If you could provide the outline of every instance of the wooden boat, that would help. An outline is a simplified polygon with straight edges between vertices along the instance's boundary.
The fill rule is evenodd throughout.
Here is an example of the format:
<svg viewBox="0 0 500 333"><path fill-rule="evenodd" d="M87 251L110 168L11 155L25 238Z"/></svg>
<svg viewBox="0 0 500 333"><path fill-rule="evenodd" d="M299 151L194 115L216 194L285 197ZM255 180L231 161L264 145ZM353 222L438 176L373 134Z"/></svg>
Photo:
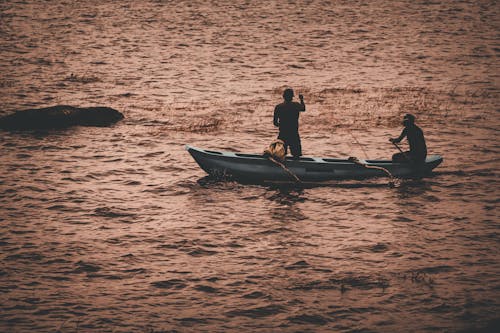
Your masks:
<svg viewBox="0 0 500 333"><path fill-rule="evenodd" d="M301 157L300 159L286 158L284 166L302 181L309 182L320 182L338 179L356 179L372 177L387 176L386 170L395 177L406 177L421 176L429 173L444 160L440 155L429 155L424 164L416 165L409 163L394 163L390 160L358 160L333 158ZM238 180L257 182L276 181L293 181L293 177L286 170L262 155L233 152L217 151L197 148L186 145L186 149L202 169L211 175L220 176L228 176Z"/></svg>

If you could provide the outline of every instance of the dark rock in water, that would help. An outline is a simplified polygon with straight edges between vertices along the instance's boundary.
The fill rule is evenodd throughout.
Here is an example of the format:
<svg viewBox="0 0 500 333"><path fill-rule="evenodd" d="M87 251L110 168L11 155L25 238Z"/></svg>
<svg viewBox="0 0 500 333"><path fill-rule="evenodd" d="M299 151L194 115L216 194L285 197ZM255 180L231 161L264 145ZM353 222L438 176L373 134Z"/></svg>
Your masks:
<svg viewBox="0 0 500 333"><path fill-rule="evenodd" d="M51 107L18 111L14 113L0 118L0 129L11 130L53 129L54 128L64 128L72 126L96 126L100 127L109 126L124 118L123 114L116 110L108 107L96 107L80 108L63 105Z"/></svg>

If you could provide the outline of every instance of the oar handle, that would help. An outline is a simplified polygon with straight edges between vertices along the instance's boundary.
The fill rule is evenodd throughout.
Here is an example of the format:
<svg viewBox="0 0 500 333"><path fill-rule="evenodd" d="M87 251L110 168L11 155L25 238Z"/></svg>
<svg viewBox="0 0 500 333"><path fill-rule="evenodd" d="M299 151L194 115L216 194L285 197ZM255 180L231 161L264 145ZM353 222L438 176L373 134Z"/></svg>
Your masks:
<svg viewBox="0 0 500 333"><path fill-rule="evenodd" d="M394 146L402 153L406 155L399 146L396 142L391 141Z"/></svg>
<svg viewBox="0 0 500 333"><path fill-rule="evenodd" d="M391 141L393 144L403 155L409 162L412 162L412 158L410 156L409 157L407 153L402 150L396 142L393 142Z"/></svg>

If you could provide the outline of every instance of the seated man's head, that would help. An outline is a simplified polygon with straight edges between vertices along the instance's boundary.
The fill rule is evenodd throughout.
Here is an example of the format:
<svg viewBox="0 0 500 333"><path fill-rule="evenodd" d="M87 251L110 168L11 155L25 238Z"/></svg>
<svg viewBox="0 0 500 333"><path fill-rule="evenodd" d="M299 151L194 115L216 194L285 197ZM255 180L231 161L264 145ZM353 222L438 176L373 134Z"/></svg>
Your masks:
<svg viewBox="0 0 500 333"><path fill-rule="evenodd" d="M407 127L408 126L414 124L415 120L415 116L411 114L406 114L403 118L403 123L402 121L403 126Z"/></svg>
<svg viewBox="0 0 500 333"><path fill-rule="evenodd" d="M286 101L292 101L293 97L294 97L294 93L293 89L289 88L286 88L283 93L283 97L285 100Z"/></svg>

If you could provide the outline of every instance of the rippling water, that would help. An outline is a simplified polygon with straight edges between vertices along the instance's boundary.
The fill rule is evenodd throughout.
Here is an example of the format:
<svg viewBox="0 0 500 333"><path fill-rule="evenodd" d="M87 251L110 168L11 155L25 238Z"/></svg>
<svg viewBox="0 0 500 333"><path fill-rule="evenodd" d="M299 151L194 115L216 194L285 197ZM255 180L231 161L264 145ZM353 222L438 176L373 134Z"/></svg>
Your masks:
<svg viewBox="0 0 500 333"><path fill-rule="evenodd" d="M372 1L298 1L262 3L255 1L26 1L0 2L0 115L27 108L66 104L78 106L106 105L122 111L127 119L110 128L79 127L54 132L0 132L0 330L5 332L256 331L266 332L377 331L464 331L485 328L494 331L500 308L498 189L499 5L494 1ZM426 135L430 153L443 154L445 161L430 178L404 181L397 188L389 188L387 179L335 182L328 185L307 188L246 185L209 179L184 150L182 145L260 153L274 137L272 111L287 84L304 94L309 109L300 120L305 155L328 156L389 157L394 151L386 138L399 134L400 115L413 111Z"/></svg>

